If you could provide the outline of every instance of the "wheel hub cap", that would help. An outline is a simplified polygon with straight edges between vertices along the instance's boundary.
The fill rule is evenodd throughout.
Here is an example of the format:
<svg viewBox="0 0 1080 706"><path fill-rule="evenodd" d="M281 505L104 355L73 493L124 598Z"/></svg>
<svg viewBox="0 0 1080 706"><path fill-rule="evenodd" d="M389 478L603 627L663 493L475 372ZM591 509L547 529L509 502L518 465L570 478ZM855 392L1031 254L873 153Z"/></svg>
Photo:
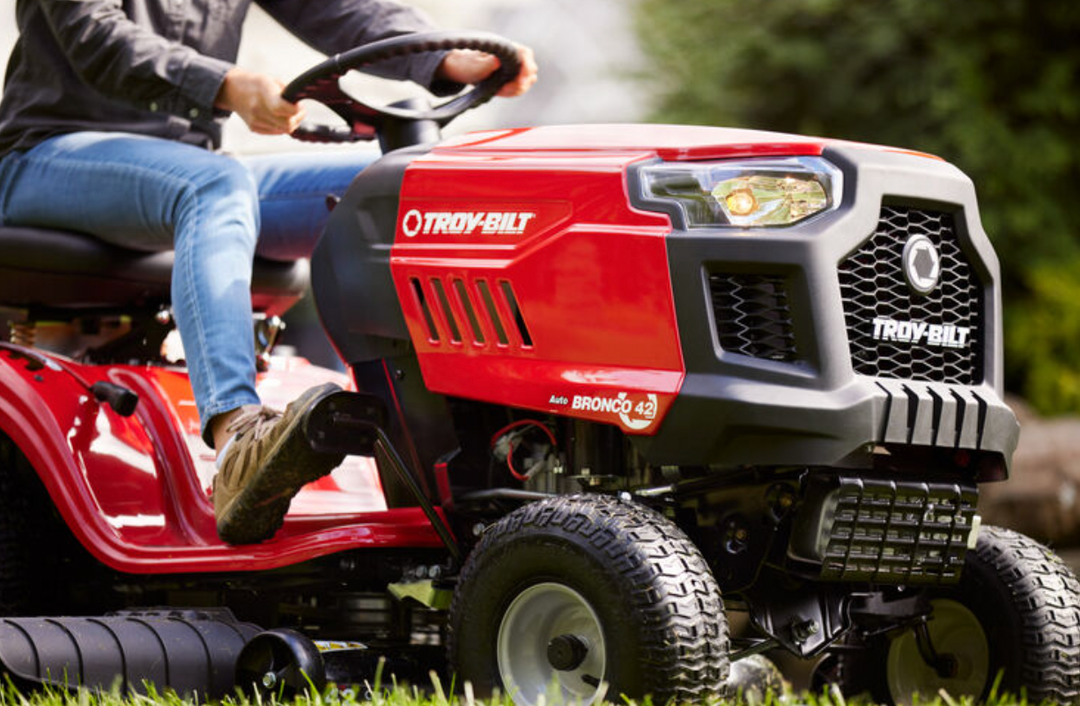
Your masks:
<svg viewBox="0 0 1080 706"><path fill-rule="evenodd" d="M497 641L497 659L501 679L517 704L535 704L541 695L547 695L551 688L566 698L588 704L593 701L604 678L606 650L600 622L590 604L580 593L562 584L549 582L534 585L519 593L509 605L499 626Z"/></svg>
<svg viewBox="0 0 1080 706"><path fill-rule="evenodd" d="M547 653L548 660L552 667L559 671L570 671L578 668L588 655L588 647L583 639L575 635L561 635L552 639L548 644Z"/></svg>
<svg viewBox="0 0 1080 706"><path fill-rule="evenodd" d="M906 632L892 641L887 658L887 683L895 703L910 703L915 692L930 699L936 698L941 688L955 696L970 695L980 698L990 677L990 651L986 635L977 617L967 608L957 601L949 599L935 599L931 601L933 613L926 626L935 652L943 659L942 670L928 663L920 651L914 631Z"/></svg>

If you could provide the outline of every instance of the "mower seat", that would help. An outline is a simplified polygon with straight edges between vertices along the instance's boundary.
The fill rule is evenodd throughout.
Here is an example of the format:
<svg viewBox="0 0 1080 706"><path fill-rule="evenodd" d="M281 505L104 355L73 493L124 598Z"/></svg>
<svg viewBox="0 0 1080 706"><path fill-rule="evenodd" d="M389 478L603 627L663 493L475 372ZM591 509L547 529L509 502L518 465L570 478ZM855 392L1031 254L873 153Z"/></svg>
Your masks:
<svg viewBox="0 0 1080 706"><path fill-rule="evenodd" d="M151 253L127 249L106 243L92 236L72 232L22 227L0 227L0 306L15 308L41 308L49 310L134 309L159 306L170 301L170 283L173 261L173 251ZM252 287L253 308L273 316L284 312L303 295L309 279L308 261L278 262L256 258Z"/></svg>

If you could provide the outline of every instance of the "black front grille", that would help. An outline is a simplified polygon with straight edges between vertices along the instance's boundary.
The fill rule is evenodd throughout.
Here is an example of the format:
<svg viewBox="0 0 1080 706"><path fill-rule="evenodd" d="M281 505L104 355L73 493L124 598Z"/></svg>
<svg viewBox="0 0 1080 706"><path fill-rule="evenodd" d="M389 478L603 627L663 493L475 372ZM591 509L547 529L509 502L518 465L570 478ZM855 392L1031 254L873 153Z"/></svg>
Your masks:
<svg viewBox="0 0 1080 706"><path fill-rule="evenodd" d="M959 244L952 214L910 208L883 206L876 233L840 265L839 274L850 351L855 372L869 376L971 385L982 382L982 289ZM923 323L929 326L959 326L971 329L967 345L954 348L930 345L925 341L911 343L874 339L875 319ZM927 295L916 294L909 286L903 271L903 252L908 239L917 234L926 235L936 247L940 256L940 278L938 286Z"/></svg>
<svg viewBox="0 0 1080 706"><path fill-rule="evenodd" d="M710 290L719 343L723 350L753 357L789 362L798 359L785 278L781 276L751 274L715 273L710 275Z"/></svg>
<svg viewBox="0 0 1080 706"><path fill-rule="evenodd" d="M840 487L831 493L829 505L836 502L831 524L826 523L824 529L827 535L821 576L825 579L919 584L934 583L954 583L959 580L975 518L978 494L975 486L947 483L903 482L854 478L840 478Z"/></svg>

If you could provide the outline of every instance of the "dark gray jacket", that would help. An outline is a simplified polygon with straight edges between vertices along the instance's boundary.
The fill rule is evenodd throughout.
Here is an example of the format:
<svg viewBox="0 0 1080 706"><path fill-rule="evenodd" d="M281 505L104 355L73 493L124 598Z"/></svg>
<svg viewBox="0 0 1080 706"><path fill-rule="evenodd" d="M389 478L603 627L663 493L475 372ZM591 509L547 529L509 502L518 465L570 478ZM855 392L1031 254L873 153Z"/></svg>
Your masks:
<svg viewBox="0 0 1080 706"><path fill-rule="evenodd" d="M25 150L53 135L84 130L124 131L167 138L209 147L219 147L225 113L212 107L224 76L236 59L242 24L252 0L17 0L16 13L20 33L9 62L0 108L0 156L12 150ZM385 37L433 28L423 14L386 0L256 0L269 14L312 47L331 55ZM380 74L411 79L424 86L431 85L441 54L418 55L386 67Z"/></svg>

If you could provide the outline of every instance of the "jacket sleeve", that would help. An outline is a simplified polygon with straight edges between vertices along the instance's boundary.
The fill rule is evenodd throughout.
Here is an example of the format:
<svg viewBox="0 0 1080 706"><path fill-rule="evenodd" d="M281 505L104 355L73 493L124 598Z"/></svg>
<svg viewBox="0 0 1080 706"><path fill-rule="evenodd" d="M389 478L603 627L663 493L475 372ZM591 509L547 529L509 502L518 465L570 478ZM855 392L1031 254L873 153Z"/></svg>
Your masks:
<svg viewBox="0 0 1080 706"><path fill-rule="evenodd" d="M309 45L326 54L340 53L364 44L399 35L436 29L434 23L421 11L387 0L321 0L315 3L308 0L255 0L258 4L280 23ZM435 52L404 57L364 71L388 78L411 80L439 94L451 93L461 88L459 84L436 80L435 73L446 52Z"/></svg>
<svg viewBox="0 0 1080 706"><path fill-rule="evenodd" d="M169 40L131 21L124 13L120 0L41 0L41 7L52 32L80 79L103 95L135 104L141 108L191 117L193 109L210 112L226 72L233 66L230 62L203 55L194 49Z"/></svg>

